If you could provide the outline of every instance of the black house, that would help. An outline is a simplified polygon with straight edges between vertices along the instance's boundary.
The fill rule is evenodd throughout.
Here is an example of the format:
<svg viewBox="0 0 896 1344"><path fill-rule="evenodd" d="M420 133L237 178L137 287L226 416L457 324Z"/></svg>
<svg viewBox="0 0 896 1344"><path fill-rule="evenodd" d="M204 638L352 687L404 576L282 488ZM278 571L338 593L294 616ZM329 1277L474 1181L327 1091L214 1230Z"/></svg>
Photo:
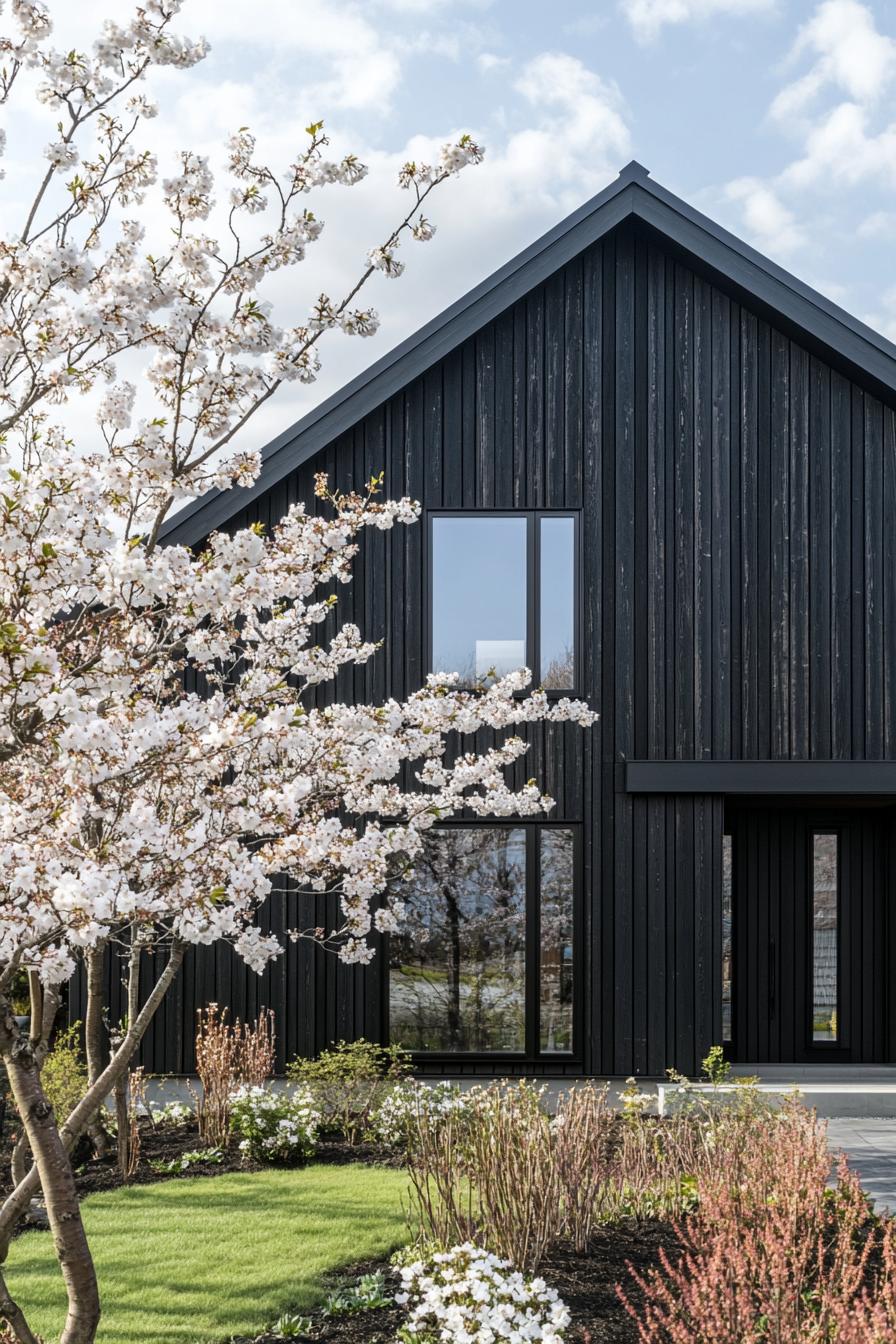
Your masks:
<svg viewBox="0 0 896 1344"><path fill-rule="evenodd" d="M259 980L221 948L194 955L147 1043L146 1063L155 1070L190 1070L194 1008L212 998L243 1014L274 1007L285 1057L358 1035L408 1043L425 1073L660 1075L670 1065L691 1073L714 1042L740 1062L883 1062L896 1060L896 705L896 348L653 182L633 163L602 193L270 445L256 486L202 498L171 521L168 540L197 544L213 529L277 520L290 501L311 499L318 470L346 489L384 469L386 492L422 500L422 524L369 538L339 611L386 647L366 668L345 672L339 698L404 696L432 666L471 672L529 664L546 686L586 697L602 715L591 731L557 724L531 731L525 774L536 774L558 802L549 822L461 822L436 832L415 883L408 934L393 938L369 968L344 967L315 947L294 944ZM264 915L273 928L327 923L327 898L278 894Z"/></svg>

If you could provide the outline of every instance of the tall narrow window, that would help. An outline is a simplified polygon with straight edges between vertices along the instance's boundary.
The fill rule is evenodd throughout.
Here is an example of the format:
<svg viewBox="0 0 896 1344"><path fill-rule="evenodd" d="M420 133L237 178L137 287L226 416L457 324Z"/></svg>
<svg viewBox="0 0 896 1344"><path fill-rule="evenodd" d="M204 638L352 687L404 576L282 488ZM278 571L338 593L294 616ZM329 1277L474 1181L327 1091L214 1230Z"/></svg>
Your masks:
<svg viewBox="0 0 896 1344"><path fill-rule="evenodd" d="M532 1057L569 1054L575 1049L574 1019L577 852L574 826L461 824L431 829L402 894L406 912L399 931L388 938L390 1040L418 1053L513 1053Z"/></svg>
<svg viewBox="0 0 896 1344"><path fill-rule="evenodd" d="M818 832L812 835L812 846L813 1009L812 1036L815 1042L836 1042L838 1038L838 923L839 887L838 834Z"/></svg>
<svg viewBox="0 0 896 1344"><path fill-rule="evenodd" d="M540 619L540 661L541 683L546 689L571 690L575 685L574 643L575 639L575 602L574 567L575 527L574 518L567 516L544 516L539 519Z"/></svg>
<svg viewBox="0 0 896 1344"><path fill-rule="evenodd" d="M415 1051L447 1052L524 1051L525 1043L526 834L523 828L491 827L458 827L433 830L417 863L401 933L390 938L390 1030L392 1042Z"/></svg>
<svg viewBox="0 0 896 1344"><path fill-rule="evenodd" d="M546 1053L564 1053L572 1050L573 1004L574 841L573 831L565 829L546 829L541 830L540 868L540 1049Z"/></svg>
<svg viewBox="0 0 896 1344"><path fill-rule="evenodd" d="M570 514L523 512L512 514L433 514L431 534L431 670L457 672L465 685L529 667L535 683L556 692L576 690L576 518Z"/></svg>
<svg viewBox="0 0 896 1344"><path fill-rule="evenodd" d="M733 879L732 854L732 836L724 833L722 852L722 886L721 890L722 920L722 1042L729 1045L732 1041L732 969L732 916L733 912L732 889Z"/></svg>

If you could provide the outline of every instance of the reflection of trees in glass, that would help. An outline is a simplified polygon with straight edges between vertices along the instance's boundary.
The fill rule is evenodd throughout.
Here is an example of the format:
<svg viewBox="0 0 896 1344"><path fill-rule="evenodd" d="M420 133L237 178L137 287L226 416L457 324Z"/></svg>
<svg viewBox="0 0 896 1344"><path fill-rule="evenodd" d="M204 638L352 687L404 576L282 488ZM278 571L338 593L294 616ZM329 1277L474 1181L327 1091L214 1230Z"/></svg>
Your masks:
<svg viewBox="0 0 896 1344"><path fill-rule="evenodd" d="M572 1050L573 986L573 918L574 862L573 836L572 831L546 828L541 831L540 872L540 943L540 1046L543 1051L563 1052Z"/></svg>
<svg viewBox="0 0 896 1344"><path fill-rule="evenodd" d="M837 1037L838 839L837 833L820 833L813 836L813 1039L817 1041L835 1041Z"/></svg>
<svg viewBox="0 0 896 1344"><path fill-rule="evenodd" d="M575 686L575 679L574 656L572 648L568 646L557 656L552 658L543 668L540 680L544 689L553 690L572 690Z"/></svg>
<svg viewBox="0 0 896 1344"><path fill-rule="evenodd" d="M401 932L390 939L390 1017L392 1041L416 1050L483 1051L524 1049L526 836L522 828L458 827L431 831L405 897L408 911Z"/></svg>
<svg viewBox="0 0 896 1344"><path fill-rule="evenodd" d="M732 862L732 836L726 833L723 837L722 866L722 1041L728 1044L732 1039L732 879L733 875Z"/></svg>

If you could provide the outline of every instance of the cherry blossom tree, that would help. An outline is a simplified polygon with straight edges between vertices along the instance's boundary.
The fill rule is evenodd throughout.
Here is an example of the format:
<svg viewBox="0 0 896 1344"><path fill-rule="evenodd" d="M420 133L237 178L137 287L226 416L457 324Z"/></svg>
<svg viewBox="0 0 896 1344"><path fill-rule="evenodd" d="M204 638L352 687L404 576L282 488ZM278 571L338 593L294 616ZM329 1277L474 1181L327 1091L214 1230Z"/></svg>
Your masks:
<svg viewBox="0 0 896 1344"><path fill-rule="evenodd" d="M316 500L291 509L276 528L213 535L199 552L157 544L162 523L180 500L256 479L259 458L239 447L239 433L284 382L314 380L323 333L371 336L378 318L357 296L373 272L399 276L403 243L433 237L423 206L433 191L484 153L468 135L444 146L437 164L406 163L398 181L410 199L389 236L371 249L340 296L322 294L297 326L278 325L266 295L272 277L302 262L323 227L304 199L359 181L367 170L353 155L330 161L322 123L308 126L302 148L284 173L263 163L246 128L230 139L226 188L217 194L207 159L186 150L167 176L138 140L154 108L139 86L154 65L189 69L207 49L171 30L182 0L148 0L125 22L109 21L90 52L53 50L51 15L37 0L12 0L13 36L1 39L0 101L35 90L54 127L39 182L19 226L0 243L0 784L0 1049L33 1161L0 1209L0 1261L27 1203L41 1187L69 1300L61 1344L90 1344L100 1317L99 1291L79 1211L69 1154L125 1070L190 945L226 940L258 972L282 949L258 927L255 914L280 876L300 889L338 892L342 921L326 934L348 962L370 959L373 934L399 928L403 912L397 878L411 868L429 827L463 808L488 816L540 813L552 804L533 781L514 791L506 771L526 750L513 728L540 719L592 721L586 706L528 690L527 672L463 690L451 676L433 676L403 703L327 705L316 689L376 655L376 646L333 612L365 530L414 524L416 503L380 499L380 479L338 495L319 478ZM105 1066L93 1040L90 1087L69 1116L55 1117L41 1087L40 1068L62 987L82 961L95 992L99 954L114 943L128 960L128 1017ZM79 395L96 401L98 428L90 442L74 442L66 412ZM0 1313L20 1344L35 1344L25 1313L0 1277ZM10 1007L11 986L25 972L32 990L31 1032L20 1031ZM170 221L149 244L139 217L161 201ZM490 750L457 755L457 736L494 729ZM98 1026L96 992L89 999L88 1048ZM154 982L145 983L150 952L165 954ZM138 369L138 383L120 377L121 366Z"/></svg>

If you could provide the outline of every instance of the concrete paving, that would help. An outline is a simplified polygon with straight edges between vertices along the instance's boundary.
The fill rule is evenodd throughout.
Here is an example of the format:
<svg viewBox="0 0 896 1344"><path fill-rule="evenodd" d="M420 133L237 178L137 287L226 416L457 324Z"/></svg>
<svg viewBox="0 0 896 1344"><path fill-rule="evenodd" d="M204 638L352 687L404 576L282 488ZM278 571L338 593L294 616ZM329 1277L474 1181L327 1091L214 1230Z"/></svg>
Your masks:
<svg viewBox="0 0 896 1344"><path fill-rule="evenodd" d="M865 1118L859 1119L836 1118L828 1120L828 1140L833 1152L846 1152L852 1167L858 1172L863 1185L872 1197L878 1211L896 1212L896 1121L891 1118Z"/></svg>

